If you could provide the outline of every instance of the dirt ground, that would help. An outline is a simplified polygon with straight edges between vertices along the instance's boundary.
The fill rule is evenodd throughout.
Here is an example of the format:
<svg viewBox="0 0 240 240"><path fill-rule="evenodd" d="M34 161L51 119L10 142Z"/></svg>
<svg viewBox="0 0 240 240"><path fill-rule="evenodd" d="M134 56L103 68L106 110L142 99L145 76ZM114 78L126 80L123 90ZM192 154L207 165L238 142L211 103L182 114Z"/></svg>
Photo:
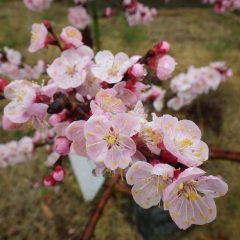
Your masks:
<svg viewBox="0 0 240 240"><path fill-rule="evenodd" d="M202 118L204 122L204 140L209 144L226 149L240 150L240 110L239 106L240 90L240 16L230 13L219 15L215 14L211 8L194 7L190 8L178 6L176 9L172 3L170 8L160 7L157 19L148 26L129 28L122 15L109 20L101 20L102 40L102 48L110 50L114 52L123 51L129 54L142 54L155 43L161 39L169 41L172 46L172 52L178 63L177 68L174 74L186 70L189 65L203 66L212 61L224 60L233 70L234 76L221 85L217 91L201 98ZM69 163L66 180L62 185L53 189L46 189L41 186L41 179L49 171L43 163L47 156L41 150L36 153L32 161L4 169L0 169L0 239L20 240L24 239L41 240L77 239L87 221L93 205L84 203ZM20 1L0 1L0 46L9 46L21 51L28 63L34 63L39 58L44 58L49 64L59 52L50 47L49 51L43 50L35 54L28 54L27 49L31 24L46 19L50 19L58 31L68 24L66 19L68 3L56 1L50 9L41 13L33 13L27 10ZM240 185L239 181L240 173L240 164L222 160L210 160L204 165L209 174L222 175L229 184L229 193L221 199L217 199L218 217L213 223L194 228L180 240L238 240L240 233ZM131 213L125 211L123 205L127 200L118 194L109 203L97 227L94 240L137 240L142 239L133 222L129 220ZM194 105L184 109L175 115L199 121ZM21 136L20 132L10 134L0 131L0 143L4 142L13 137Z"/></svg>

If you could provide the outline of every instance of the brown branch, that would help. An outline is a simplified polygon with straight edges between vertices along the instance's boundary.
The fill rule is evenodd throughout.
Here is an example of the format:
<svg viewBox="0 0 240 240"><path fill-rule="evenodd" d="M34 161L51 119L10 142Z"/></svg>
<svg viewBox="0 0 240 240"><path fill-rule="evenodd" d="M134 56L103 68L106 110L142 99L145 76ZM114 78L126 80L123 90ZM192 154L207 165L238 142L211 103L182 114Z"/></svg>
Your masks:
<svg viewBox="0 0 240 240"><path fill-rule="evenodd" d="M219 148L210 147L209 156L210 159L221 159L225 160L238 161L240 164L240 152L227 150L217 149Z"/></svg>
<svg viewBox="0 0 240 240"><path fill-rule="evenodd" d="M81 240L90 240L94 233L95 228L98 221L99 220L108 201L112 195L112 190L113 192L114 187L118 182L120 180L120 176L118 175L115 176L105 182L104 190L101 197L96 206L86 226L80 239Z"/></svg>

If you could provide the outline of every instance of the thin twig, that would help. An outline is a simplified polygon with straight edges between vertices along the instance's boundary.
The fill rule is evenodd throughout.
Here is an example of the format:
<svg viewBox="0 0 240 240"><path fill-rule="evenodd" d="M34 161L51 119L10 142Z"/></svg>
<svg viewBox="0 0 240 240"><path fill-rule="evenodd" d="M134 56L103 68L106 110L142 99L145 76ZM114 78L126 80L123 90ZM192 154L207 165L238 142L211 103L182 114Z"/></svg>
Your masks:
<svg viewBox="0 0 240 240"><path fill-rule="evenodd" d="M94 233L95 228L97 223L100 218L105 207L109 199L111 198L114 187L118 182L120 180L120 176L118 175L117 175L106 181L102 195L95 208L86 226L80 239L81 240L90 240Z"/></svg>
<svg viewBox="0 0 240 240"><path fill-rule="evenodd" d="M210 146L209 157L211 159L221 159L225 160L238 161L240 164L240 152L236 151L225 150L217 148L211 147Z"/></svg>

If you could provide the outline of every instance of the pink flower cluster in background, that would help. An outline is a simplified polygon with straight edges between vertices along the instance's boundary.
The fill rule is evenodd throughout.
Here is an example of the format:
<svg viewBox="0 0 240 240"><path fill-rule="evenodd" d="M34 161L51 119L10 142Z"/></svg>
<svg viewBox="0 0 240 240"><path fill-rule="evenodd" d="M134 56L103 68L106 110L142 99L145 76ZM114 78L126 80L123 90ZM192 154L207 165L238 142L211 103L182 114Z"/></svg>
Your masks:
<svg viewBox="0 0 240 240"><path fill-rule="evenodd" d="M34 147L33 141L32 138L28 137L23 137L21 140L17 141L11 141L5 144L0 144L0 156L1 154L0 163L0 168L6 167L8 166L12 166L19 163L32 160L32 154Z"/></svg>
<svg viewBox="0 0 240 240"><path fill-rule="evenodd" d="M69 8L68 17L69 22L72 26L81 30L85 29L90 23L91 22L91 18L87 11L84 7L80 5L81 6L77 6Z"/></svg>
<svg viewBox="0 0 240 240"><path fill-rule="evenodd" d="M4 47L0 52L0 75L2 75L11 79L22 79L37 80L42 75L45 70L45 62L42 60L38 60L37 64L33 67L23 62L22 58L22 54L20 52L13 49L7 48L9 47Z"/></svg>
<svg viewBox="0 0 240 240"><path fill-rule="evenodd" d="M23 0L23 2L28 9L32 11L35 11L39 12L44 10L50 7L50 6L53 1L54 0Z"/></svg>
<svg viewBox="0 0 240 240"><path fill-rule="evenodd" d="M124 0L123 3L125 10L125 14L129 25L132 26L140 24L147 24L153 20L157 15L157 10L154 8L149 8L149 7L144 5L136 0Z"/></svg>
<svg viewBox="0 0 240 240"><path fill-rule="evenodd" d="M78 30L71 27L64 28L60 35L61 42L52 34L53 30L49 22L45 23L46 31L35 35L31 45L38 43L36 51L45 47L46 36L51 36L52 42L47 43L60 47L61 53L47 68L49 80L45 86L36 84L25 80L17 80L4 87L4 96L10 101L4 109L3 125L5 129L17 128L30 122L34 123L34 128L38 130L37 139L42 137L41 132L50 132L50 140L48 133L46 139L50 147L50 153L46 164L52 167L51 171L44 179L45 186L51 187L64 179L63 157L72 153L89 158L95 165L95 175L104 175L110 172L125 175L127 183L132 186L132 194L134 199L139 206L146 208L163 204L165 210L169 211L172 218L181 229L185 229L194 224L200 225L213 221L216 217L216 209L214 198L222 196L227 192L228 186L222 179L212 176L206 176L205 172L199 168L208 158L209 149L206 143L202 141L202 135L200 130L194 122L187 120L180 120L170 115L157 116L153 113L151 119L147 115L141 100L151 99L156 102L154 106L160 110L162 100L165 94L164 90L155 86L149 86L144 82L147 76L151 75L164 81L170 77L177 62L169 55L170 44L165 41L161 41L149 50L142 56L129 56L125 53L121 52L114 54L106 49L95 54L92 49L84 45L81 41L81 34ZM224 65L215 62L211 67L221 78L228 72Z"/></svg>
<svg viewBox="0 0 240 240"><path fill-rule="evenodd" d="M240 0L201 0L204 2L202 3L214 4L214 8L215 12L219 13L223 13L227 11L240 11Z"/></svg>
<svg viewBox="0 0 240 240"><path fill-rule="evenodd" d="M226 78L232 76L232 71L226 66L224 62L215 62L210 64L210 65L206 67L196 68L192 66L188 69L187 73L182 73L178 75L171 80L171 90L177 95L169 100L167 104L168 107L176 111L183 107L183 106L188 105L201 94L207 94L211 90L216 90L219 86L221 82L225 81Z"/></svg>

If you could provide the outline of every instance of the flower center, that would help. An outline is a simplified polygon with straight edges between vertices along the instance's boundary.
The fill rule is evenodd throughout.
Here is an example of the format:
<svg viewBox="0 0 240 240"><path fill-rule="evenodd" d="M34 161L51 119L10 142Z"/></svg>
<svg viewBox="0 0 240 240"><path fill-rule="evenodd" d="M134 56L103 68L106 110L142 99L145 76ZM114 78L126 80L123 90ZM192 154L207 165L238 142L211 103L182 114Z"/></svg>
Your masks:
<svg viewBox="0 0 240 240"><path fill-rule="evenodd" d="M149 128L148 127L145 131L145 132L147 136L148 139L149 137L150 141L152 141L154 143L158 143L162 141L162 137L161 133L157 132L158 131L153 131L153 129Z"/></svg>
<svg viewBox="0 0 240 240"><path fill-rule="evenodd" d="M113 64L113 65L109 72L110 74L115 76L115 74L116 76L118 71L119 65L117 64Z"/></svg>
<svg viewBox="0 0 240 240"><path fill-rule="evenodd" d="M67 33L68 37L73 38L78 36L78 32L77 31L70 29L72 30L68 30Z"/></svg>
<svg viewBox="0 0 240 240"><path fill-rule="evenodd" d="M117 136L113 133L109 133L109 135L108 133L105 139L108 145L111 146L115 145L116 144L118 139L117 140Z"/></svg>
<svg viewBox="0 0 240 240"><path fill-rule="evenodd" d="M73 76L76 71L76 69L74 65L68 65L66 69L67 74L68 74L72 76Z"/></svg>
<svg viewBox="0 0 240 240"><path fill-rule="evenodd" d="M194 201L198 200L201 196L197 191L195 187L195 185L196 181L194 180L193 180L188 183L180 183L179 187L178 185L179 192L178 190L178 195L180 195L184 196L187 200L191 200Z"/></svg>
<svg viewBox="0 0 240 240"><path fill-rule="evenodd" d="M35 43L36 42L38 38L38 34L36 33L32 33L31 38L31 43Z"/></svg>
<svg viewBox="0 0 240 240"><path fill-rule="evenodd" d="M180 145L183 149L184 148L191 146L193 143L191 139L187 138L183 139L180 143Z"/></svg>

